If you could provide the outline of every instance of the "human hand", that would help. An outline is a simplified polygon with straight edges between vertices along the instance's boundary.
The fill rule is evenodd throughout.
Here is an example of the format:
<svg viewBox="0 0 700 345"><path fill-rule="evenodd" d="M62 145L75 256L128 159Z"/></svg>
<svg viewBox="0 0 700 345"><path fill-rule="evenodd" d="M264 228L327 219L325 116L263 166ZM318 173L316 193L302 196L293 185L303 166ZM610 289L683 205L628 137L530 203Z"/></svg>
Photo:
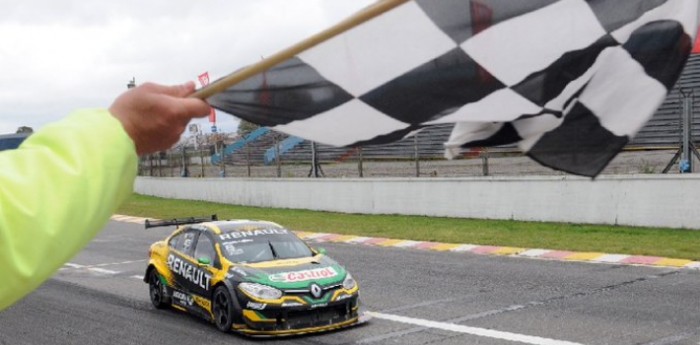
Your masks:
<svg viewBox="0 0 700 345"><path fill-rule="evenodd" d="M138 155L148 154L168 149L177 142L191 119L208 115L211 107L203 100L186 97L195 91L195 86L192 81L181 85L167 86L151 83L146 83L125 92L119 96L109 108L110 113L121 122L125 130L134 142Z"/></svg>

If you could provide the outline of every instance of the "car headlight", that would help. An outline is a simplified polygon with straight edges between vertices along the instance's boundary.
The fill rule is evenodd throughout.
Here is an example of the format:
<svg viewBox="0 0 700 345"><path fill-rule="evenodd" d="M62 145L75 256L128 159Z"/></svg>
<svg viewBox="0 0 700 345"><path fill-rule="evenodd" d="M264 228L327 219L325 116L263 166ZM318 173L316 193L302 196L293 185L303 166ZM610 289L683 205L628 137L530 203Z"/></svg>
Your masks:
<svg viewBox="0 0 700 345"><path fill-rule="evenodd" d="M356 286L356 282L349 272L345 278L343 282L343 288L347 290L351 290L352 289Z"/></svg>
<svg viewBox="0 0 700 345"><path fill-rule="evenodd" d="M256 298L266 300L274 300L278 299L282 297L282 293L280 290L268 286L255 283L244 283L239 283L239 288L248 294Z"/></svg>

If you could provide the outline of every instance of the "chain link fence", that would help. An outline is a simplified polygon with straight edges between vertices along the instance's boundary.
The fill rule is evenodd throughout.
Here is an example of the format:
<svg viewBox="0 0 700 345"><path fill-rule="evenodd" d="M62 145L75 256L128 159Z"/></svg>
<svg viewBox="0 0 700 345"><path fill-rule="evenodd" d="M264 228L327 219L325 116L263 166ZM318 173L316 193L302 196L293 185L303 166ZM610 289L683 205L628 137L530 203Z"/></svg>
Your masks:
<svg viewBox="0 0 700 345"><path fill-rule="evenodd" d="M266 159L264 151L254 145L248 145L236 153L227 156L223 161L215 162L212 156L213 149L180 148L159 154L141 157L139 171L140 176L175 177L280 178L366 178L389 177L416 178L542 175L564 175L565 173L553 170L541 165L514 149L505 148L489 149L475 149L454 160L447 160L436 155L421 155L419 149L412 153L396 154L382 156L365 148L357 148L341 150L324 146L307 143L309 147L315 146L315 160L312 150L286 155L275 155L272 160ZM615 158L602 174L650 174L661 173L669 164L677 152L675 148L637 149L631 147ZM671 169L668 173L677 173L678 169Z"/></svg>

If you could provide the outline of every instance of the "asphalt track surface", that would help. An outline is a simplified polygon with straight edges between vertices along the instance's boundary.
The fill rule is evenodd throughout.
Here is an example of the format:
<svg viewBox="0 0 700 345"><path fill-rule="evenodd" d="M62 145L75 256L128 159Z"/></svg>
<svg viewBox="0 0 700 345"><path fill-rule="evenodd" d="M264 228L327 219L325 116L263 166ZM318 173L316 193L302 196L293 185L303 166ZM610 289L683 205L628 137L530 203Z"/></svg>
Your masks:
<svg viewBox="0 0 700 345"><path fill-rule="evenodd" d="M172 232L172 228L144 230L142 225L112 221L88 247L39 289L17 304L0 314L0 344L188 344L464 344L537 344L560 345L583 344L700 344L700 270L551 261L546 260L425 251L415 249L385 248L338 243L311 244L326 248L329 254L345 265L360 283L364 307L375 317L365 325L330 333L273 340L253 340L232 334L222 334L208 323L174 310L155 310L149 302L146 284L140 280L145 268L148 245Z"/></svg>

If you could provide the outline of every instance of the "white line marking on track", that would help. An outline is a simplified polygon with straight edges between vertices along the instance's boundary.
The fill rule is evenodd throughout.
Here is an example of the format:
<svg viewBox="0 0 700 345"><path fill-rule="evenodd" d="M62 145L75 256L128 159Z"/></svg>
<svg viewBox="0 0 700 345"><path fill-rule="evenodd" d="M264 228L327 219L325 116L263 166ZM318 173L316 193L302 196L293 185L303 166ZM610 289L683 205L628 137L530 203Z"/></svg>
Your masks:
<svg viewBox="0 0 700 345"><path fill-rule="evenodd" d="M120 262L108 263L99 264L84 266L85 267L91 268L92 267L100 267L118 265L127 264L141 262L147 261L149 259L141 259L139 260L133 260Z"/></svg>
<svg viewBox="0 0 700 345"><path fill-rule="evenodd" d="M101 267L127 264L147 261L147 259L143 259L139 260L135 260L119 262L98 264L92 265L83 265L72 263L65 263L63 267L59 270L73 269L82 270L86 270L94 273L112 275L120 274L122 272L101 268Z"/></svg>
<svg viewBox="0 0 700 345"><path fill-rule="evenodd" d="M89 271L98 273L105 274L115 275L121 272L109 270L95 267L90 267L92 268L87 268Z"/></svg>
<svg viewBox="0 0 700 345"><path fill-rule="evenodd" d="M143 276L137 275L133 275L129 277L131 278L141 280L143 280Z"/></svg>
<svg viewBox="0 0 700 345"><path fill-rule="evenodd" d="M386 314L374 312L367 312L371 316L380 319L419 326L456 332L491 338L537 345L583 345L578 343L525 335L520 334L466 326L457 324L440 322L428 320L412 318L396 315Z"/></svg>
<svg viewBox="0 0 700 345"><path fill-rule="evenodd" d="M99 267L111 266L128 264L142 262L149 260L147 259L141 259L139 260L134 260L118 262L107 263L88 265L83 265L72 263L66 263L63 265L71 268L82 269L91 269Z"/></svg>

